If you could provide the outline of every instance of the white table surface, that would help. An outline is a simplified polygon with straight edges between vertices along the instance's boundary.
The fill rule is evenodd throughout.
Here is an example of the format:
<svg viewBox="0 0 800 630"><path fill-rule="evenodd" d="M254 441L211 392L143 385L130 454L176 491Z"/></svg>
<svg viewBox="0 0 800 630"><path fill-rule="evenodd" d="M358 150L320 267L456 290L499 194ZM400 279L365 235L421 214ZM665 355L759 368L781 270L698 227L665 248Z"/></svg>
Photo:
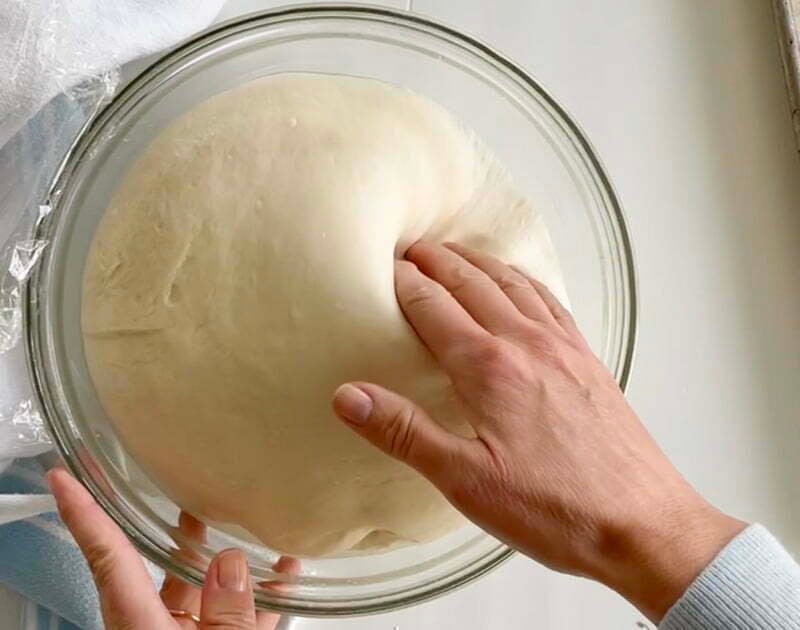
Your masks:
<svg viewBox="0 0 800 630"><path fill-rule="evenodd" d="M770 6L765 0L558 0L413 0L413 8L482 38L529 69L572 112L599 151L624 203L636 252L640 291L640 330L637 359L628 396L677 467L711 500L742 518L764 522L794 551L800 552L800 338L800 162L793 139ZM297 628L331 630L538 630L575 628L616 629L650 627L634 609L601 586L550 572L523 558L515 558L482 580L439 600L387 615L345 620L300 620ZM222 17L280 3L235 0L225 8ZM15 627L2 614L18 615L11 600L0 590L0 628ZM382 3L407 9L405 0Z"/></svg>

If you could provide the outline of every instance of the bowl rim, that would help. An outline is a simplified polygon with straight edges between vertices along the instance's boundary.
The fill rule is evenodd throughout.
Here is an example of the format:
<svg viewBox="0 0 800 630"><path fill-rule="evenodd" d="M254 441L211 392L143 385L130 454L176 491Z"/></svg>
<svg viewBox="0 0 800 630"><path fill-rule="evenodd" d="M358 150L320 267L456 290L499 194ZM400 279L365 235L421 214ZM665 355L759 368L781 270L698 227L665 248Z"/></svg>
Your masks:
<svg viewBox="0 0 800 630"><path fill-rule="evenodd" d="M356 19L421 30L427 35L460 45L490 63L540 97L566 126L573 140L577 141L612 209L614 226L624 256L622 272L628 295L628 309L623 314L623 334L625 341L616 378L624 392L629 382L637 344L639 301L635 256L624 212L617 192L587 135L566 109L543 85L519 65L479 39L438 21L409 11L367 4L326 2L311 4L295 4L244 14L216 24L163 53L134 77L80 128L57 168L46 196L47 203L53 207L57 204L63 184L68 181L79 159L110 119L160 71L220 38L233 34L237 27L265 26L288 19L295 21L306 19ZM56 416L43 357L46 344L42 339L37 293L49 247L23 286L22 302L26 361L29 376L47 428L59 453L69 469L148 560L197 586L202 586L203 574L197 568L178 561L142 535L107 497L72 446L64 423L52 419ZM281 597L261 600L256 592L256 605L282 613L306 616L358 616L386 612L414 605L440 596L467 585L502 564L515 554L514 550L502 544L461 569L454 579L451 574L402 591L403 597L381 595L359 601L357 608L336 606L324 609L296 605ZM37 238L44 233L55 213L50 213L33 229Z"/></svg>

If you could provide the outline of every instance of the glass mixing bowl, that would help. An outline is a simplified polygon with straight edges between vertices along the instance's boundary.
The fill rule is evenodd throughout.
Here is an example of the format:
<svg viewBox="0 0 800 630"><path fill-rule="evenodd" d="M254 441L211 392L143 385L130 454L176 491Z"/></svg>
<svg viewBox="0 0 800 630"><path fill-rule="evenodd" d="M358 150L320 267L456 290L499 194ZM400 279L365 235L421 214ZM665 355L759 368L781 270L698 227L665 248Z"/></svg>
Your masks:
<svg viewBox="0 0 800 630"><path fill-rule="evenodd" d="M44 418L67 465L150 560L190 582L201 583L207 563L216 551L231 545L244 546L256 580L286 580L271 569L277 554L224 527L210 527L208 543L190 540L177 527L179 509L147 477L121 445L96 396L83 353L80 317L82 274L89 244L111 195L132 162L166 124L201 101L254 78L282 72L334 73L374 78L409 88L442 104L484 139L511 171L520 189L553 201L543 209L562 265L575 316L593 347L624 388L630 371L635 338L636 294L631 247L620 206L608 178L588 140L563 108L526 72L484 44L447 27L415 15L372 7L317 5L285 8L247 16L218 26L169 53L134 80L83 130L67 157L48 199L53 210L38 227L38 237L51 243L26 287L26 340L30 368ZM302 570L288 589L257 588L258 606L301 615L344 615L384 611L440 595L482 575L509 557L512 550L472 526L433 542L366 556L302 560Z"/></svg>

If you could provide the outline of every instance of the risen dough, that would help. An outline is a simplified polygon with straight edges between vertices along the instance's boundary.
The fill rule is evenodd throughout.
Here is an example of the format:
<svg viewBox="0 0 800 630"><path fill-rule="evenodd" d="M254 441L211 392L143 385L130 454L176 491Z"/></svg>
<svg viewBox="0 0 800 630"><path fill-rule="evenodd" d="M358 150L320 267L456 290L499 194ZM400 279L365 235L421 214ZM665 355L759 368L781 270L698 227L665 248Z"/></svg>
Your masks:
<svg viewBox="0 0 800 630"><path fill-rule="evenodd" d="M464 431L450 385L406 323L393 295L393 258L418 238L461 240L519 264L564 295L557 263L545 228L535 207L515 192L495 159L441 107L411 92L371 80L300 74L264 78L209 99L168 126L143 154L121 183L95 236L85 274L82 316L86 354L98 395L127 447L165 492L186 509L205 518L240 525L274 549L300 555L322 555L402 541L429 541L461 525L461 518L426 480L359 439L331 415L329 399L336 386L350 379L372 380L414 398L445 425Z"/></svg>

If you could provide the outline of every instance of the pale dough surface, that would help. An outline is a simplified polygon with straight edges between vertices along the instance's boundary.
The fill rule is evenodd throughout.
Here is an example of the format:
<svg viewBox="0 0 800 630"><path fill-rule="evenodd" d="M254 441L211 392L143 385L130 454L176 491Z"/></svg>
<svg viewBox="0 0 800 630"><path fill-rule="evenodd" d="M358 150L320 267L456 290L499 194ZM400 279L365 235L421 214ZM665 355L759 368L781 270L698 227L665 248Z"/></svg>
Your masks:
<svg viewBox="0 0 800 630"><path fill-rule="evenodd" d="M334 389L345 380L372 380L414 398L445 425L464 430L450 385L406 323L395 301L392 258L418 238L458 240L516 262L564 296L558 265L545 227L535 206L515 192L496 159L443 108L409 91L367 79L295 74L260 79L207 100L169 125L138 159L117 190L95 235L85 272L82 311L85 351L98 396L128 449L158 485L182 507L205 518L240 525L275 550L300 555L321 555L382 546L395 540L428 541L455 529L464 521L426 480L358 438L332 416L329 400Z"/></svg>

